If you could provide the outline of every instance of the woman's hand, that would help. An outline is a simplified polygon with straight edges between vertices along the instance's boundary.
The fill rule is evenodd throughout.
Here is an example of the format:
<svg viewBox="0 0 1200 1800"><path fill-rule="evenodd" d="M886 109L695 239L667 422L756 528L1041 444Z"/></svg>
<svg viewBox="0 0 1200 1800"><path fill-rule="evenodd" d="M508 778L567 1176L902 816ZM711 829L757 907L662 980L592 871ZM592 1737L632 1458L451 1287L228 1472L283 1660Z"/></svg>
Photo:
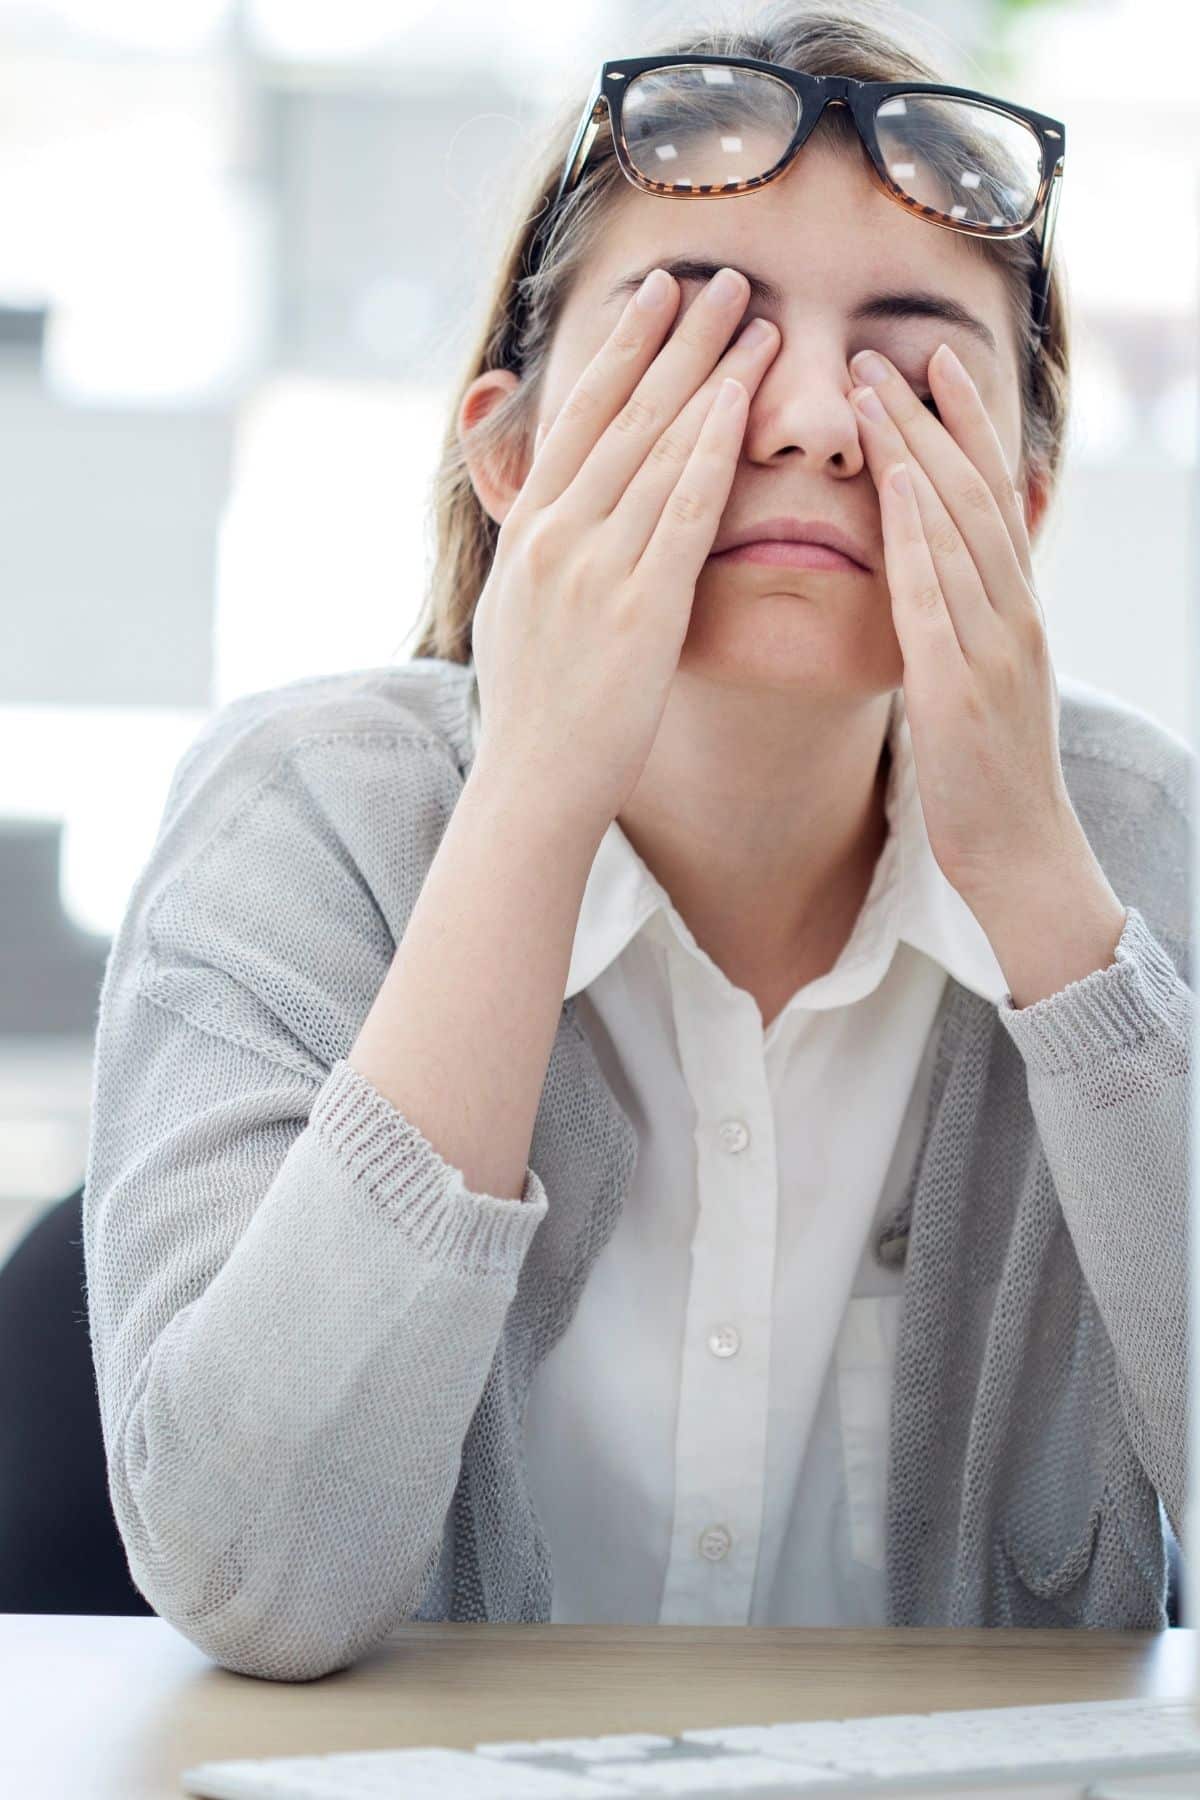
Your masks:
<svg viewBox="0 0 1200 1800"><path fill-rule="evenodd" d="M975 384L948 346L941 344L928 364L931 389L944 423L932 416L894 365L876 352L861 352L850 370L867 387L854 390L865 454L880 497L887 580L904 664L903 686L925 824L935 858L949 881L973 907L997 892L1013 893L1022 869L1035 870L1078 850L1083 834L1067 790L1058 747L1059 698L1040 604L1035 593L1024 512L999 440Z"/></svg>
<svg viewBox="0 0 1200 1800"><path fill-rule="evenodd" d="M689 624L696 582L714 542L740 454L749 400L779 344L778 330L757 319L725 350L749 298L749 284L739 271L722 271L700 292L665 345L680 300L678 283L658 269L635 295L557 413L501 526L492 567L476 608L472 645L479 679L482 732L477 762L493 765L597 836L616 817L639 779L659 726ZM717 404L725 377L733 377L727 406ZM657 281L659 304L642 304Z"/></svg>

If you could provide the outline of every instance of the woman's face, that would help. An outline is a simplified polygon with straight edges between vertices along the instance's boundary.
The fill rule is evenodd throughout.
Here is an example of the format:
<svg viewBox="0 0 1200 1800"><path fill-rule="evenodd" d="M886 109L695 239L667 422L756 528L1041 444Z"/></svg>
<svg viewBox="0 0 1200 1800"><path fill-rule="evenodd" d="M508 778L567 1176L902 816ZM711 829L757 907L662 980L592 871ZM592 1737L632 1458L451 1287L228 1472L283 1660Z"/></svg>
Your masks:
<svg viewBox="0 0 1200 1800"><path fill-rule="evenodd" d="M859 694L882 692L902 682L903 662L891 615L877 489L865 459L850 393L857 384L847 362L861 348L881 349L922 397L930 393L927 364L940 341L947 340L972 375L1020 486L1019 373L1010 306L1000 272L960 235L909 215L876 188L856 158L811 141L784 177L750 196L672 203L628 189L597 246L576 277L556 328L537 418L548 427L644 273L679 260L698 265L697 273L679 276L681 293L673 330L714 270L728 264L769 288L751 295L741 325L761 315L778 325L782 342L751 399L741 452L719 531L724 535L780 515L835 524L862 548L868 570L820 570L721 558L702 569L681 661L721 680L797 688L809 681ZM979 328L911 310L898 296L918 295L963 309Z"/></svg>

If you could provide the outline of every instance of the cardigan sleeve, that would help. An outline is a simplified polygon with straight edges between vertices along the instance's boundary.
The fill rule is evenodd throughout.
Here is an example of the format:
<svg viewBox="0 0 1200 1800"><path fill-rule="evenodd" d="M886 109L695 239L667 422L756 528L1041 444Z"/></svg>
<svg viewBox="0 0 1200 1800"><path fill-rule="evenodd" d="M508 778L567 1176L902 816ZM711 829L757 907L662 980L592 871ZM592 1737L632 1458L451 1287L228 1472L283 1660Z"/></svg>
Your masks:
<svg viewBox="0 0 1200 1800"><path fill-rule="evenodd" d="M1182 1544L1187 1451L1187 1246L1190 1055L1194 995L1137 907L1129 905L1113 963L1022 1009L1007 992L998 1013L1025 1060L1031 1107L1081 1267L1115 1350L1121 1401L1134 1451L1165 1506L1173 1531Z"/></svg>
<svg viewBox="0 0 1200 1800"><path fill-rule="evenodd" d="M266 1679L309 1680L351 1663L417 1609L439 1552L466 1434L494 1359L525 1258L549 1203L538 1174L528 1167L521 1200L472 1191L424 1134L350 1065L344 1054L386 971L395 945L363 864L375 861L368 825L381 836L403 913L420 887L443 788L439 755L402 732L316 732L282 756L235 745L172 808L113 945L101 997L83 1227L90 1327L111 1501L133 1579L158 1612L225 1668Z"/></svg>

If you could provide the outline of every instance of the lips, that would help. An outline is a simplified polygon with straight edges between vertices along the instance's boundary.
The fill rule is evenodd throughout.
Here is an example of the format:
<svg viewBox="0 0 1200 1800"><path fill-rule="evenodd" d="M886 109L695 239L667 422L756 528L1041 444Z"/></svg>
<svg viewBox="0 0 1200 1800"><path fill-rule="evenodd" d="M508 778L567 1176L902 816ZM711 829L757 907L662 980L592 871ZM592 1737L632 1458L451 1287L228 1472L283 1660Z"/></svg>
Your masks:
<svg viewBox="0 0 1200 1800"><path fill-rule="evenodd" d="M744 563L779 568L791 568L842 574L860 578L868 572L859 564L828 546L795 539L758 540L732 547L709 561L738 564Z"/></svg>
<svg viewBox="0 0 1200 1800"><path fill-rule="evenodd" d="M870 571L871 565L865 549L849 534L831 522L816 519L804 520L790 516L782 516L753 522L721 534L715 541L710 555L715 557L746 544L761 542L789 542L821 545L841 553L864 570Z"/></svg>

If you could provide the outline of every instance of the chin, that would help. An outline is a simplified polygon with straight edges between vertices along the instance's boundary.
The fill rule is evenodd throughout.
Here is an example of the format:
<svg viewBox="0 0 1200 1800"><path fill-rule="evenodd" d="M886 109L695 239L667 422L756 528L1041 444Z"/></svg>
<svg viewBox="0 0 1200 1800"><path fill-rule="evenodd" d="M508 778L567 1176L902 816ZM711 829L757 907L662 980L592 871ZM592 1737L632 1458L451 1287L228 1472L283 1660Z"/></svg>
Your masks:
<svg viewBox="0 0 1200 1800"><path fill-rule="evenodd" d="M714 575L705 570L698 581L679 666L720 679L775 688L869 691L901 683L903 660L892 617L889 596L877 584L820 572L737 565ZM743 579L749 568L754 578Z"/></svg>

